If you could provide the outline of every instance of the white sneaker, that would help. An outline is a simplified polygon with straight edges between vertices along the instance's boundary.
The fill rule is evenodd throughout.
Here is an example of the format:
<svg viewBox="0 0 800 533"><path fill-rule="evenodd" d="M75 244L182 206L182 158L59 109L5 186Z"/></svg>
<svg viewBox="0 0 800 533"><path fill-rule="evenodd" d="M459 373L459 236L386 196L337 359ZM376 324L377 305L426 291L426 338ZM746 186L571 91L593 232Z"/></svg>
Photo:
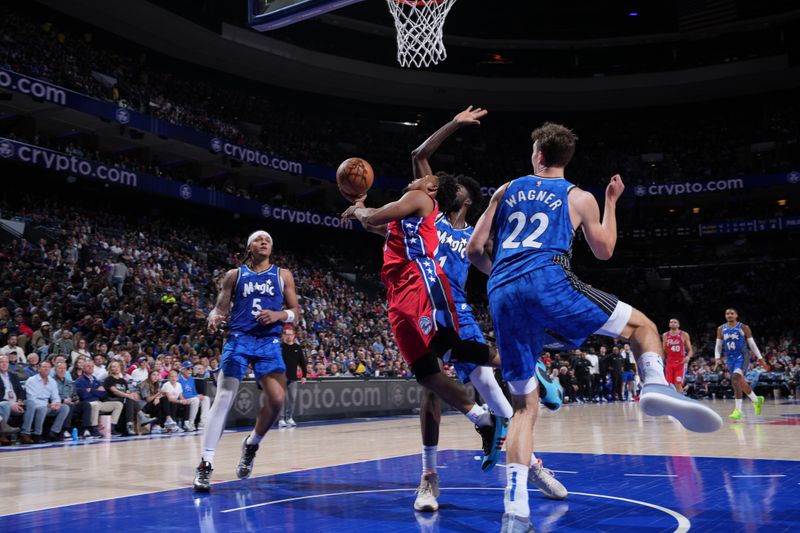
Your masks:
<svg viewBox="0 0 800 533"><path fill-rule="evenodd" d="M415 511L432 512L438 511L439 506L437 499L440 493L439 486L438 474L434 472L423 474L421 478L420 484L416 492L417 495L414 504Z"/></svg>
<svg viewBox="0 0 800 533"><path fill-rule="evenodd" d="M569 492L566 489L555 477L552 471L543 467L541 459L537 459L537 462L531 465L529 471L528 482L538 488L546 498L558 500L562 500L566 498Z"/></svg>
<svg viewBox="0 0 800 533"><path fill-rule="evenodd" d="M196 431L196 428L193 422L186 421L184 427L186 432L192 432Z"/></svg>
<svg viewBox="0 0 800 533"><path fill-rule="evenodd" d="M164 433L164 429L160 426L154 425L151 428L151 434L162 434Z"/></svg>
<svg viewBox="0 0 800 533"><path fill-rule="evenodd" d="M639 404L642 411L649 416L660 416L669 415L674 417L689 431L706 433L719 430L723 424L721 417L706 405L702 403L684 396L668 386L659 384L648 383L643 386Z"/></svg>
<svg viewBox="0 0 800 533"><path fill-rule="evenodd" d="M287 420L286 423L288 426L289 427L296 427L297 425L297 423L292 419L294 418L291 418Z"/></svg>
<svg viewBox="0 0 800 533"><path fill-rule="evenodd" d="M280 421L279 419L278 427L281 428L286 428L287 426L286 420L282 419Z"/></svg>

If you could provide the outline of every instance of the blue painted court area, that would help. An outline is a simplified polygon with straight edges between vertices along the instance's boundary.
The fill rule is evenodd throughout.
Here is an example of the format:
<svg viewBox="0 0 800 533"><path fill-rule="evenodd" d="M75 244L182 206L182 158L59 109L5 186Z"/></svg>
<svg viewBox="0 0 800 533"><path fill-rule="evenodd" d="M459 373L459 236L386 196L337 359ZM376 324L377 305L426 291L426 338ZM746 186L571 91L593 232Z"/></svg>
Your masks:
<svg viewBox="0 0 800 533"><path fill-rule="evenodd" d="M0 531L78 532L101 526L103 530L131 530L139 532L178 532L229 533L249 531L313 532L474 532L499 531L505 470L501 465L489 474L482 474L473 451L445 451L440 453L441 510L433 514L414 513L412 504L420 470L420 456L407 456L275 475L217 484L210 495L197 496L189 488L0 517ZM691 531L757 532L799 531L800 520L800 461L580 454L542 454L545 464L555 471L571 493L565 501L548 501L531 488L532 521L537 532L622 531L652 532ZM266 453L256 461L269 460ZM234 468L221 463L216 468Z"/></svg>

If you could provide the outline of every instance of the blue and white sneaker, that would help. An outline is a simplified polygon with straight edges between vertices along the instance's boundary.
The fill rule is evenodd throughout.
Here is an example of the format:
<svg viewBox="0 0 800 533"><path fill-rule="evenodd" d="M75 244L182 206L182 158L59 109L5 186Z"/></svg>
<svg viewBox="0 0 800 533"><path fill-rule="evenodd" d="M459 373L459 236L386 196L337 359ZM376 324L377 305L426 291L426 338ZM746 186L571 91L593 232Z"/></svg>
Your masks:
<svg viewBox="0 0 800 533"><path fill-rule="evenodd" d="M548 373L546 367L540 359L536 365L536 376L540 385L539 391L541 403L547 408L552 411L558 410L561 406L563 402L563 389L558 383L554 381Z"/></svg>
<svg viewBox="0 0 800 533"><path fill-rule="evenodd" d="M483 472L489 472L496 464L499 458L499 454L504 444L508 428L509 419L501 417L497 415L492 415L493 423L492 425L481 427L476 425L476 431L481 435L482 439L483 459L482 457L481 468Z"/></svg>
<svg viewBox="0 0 800 533"><path fill-rule="evenodd" d="M649 416L661 416L670 415L674 417L689 431L706 433L719 430L723 424L722 418L714 411L702 403L684 396L668 386L650 383L644 385L639 402L642 411Z"/></svg>

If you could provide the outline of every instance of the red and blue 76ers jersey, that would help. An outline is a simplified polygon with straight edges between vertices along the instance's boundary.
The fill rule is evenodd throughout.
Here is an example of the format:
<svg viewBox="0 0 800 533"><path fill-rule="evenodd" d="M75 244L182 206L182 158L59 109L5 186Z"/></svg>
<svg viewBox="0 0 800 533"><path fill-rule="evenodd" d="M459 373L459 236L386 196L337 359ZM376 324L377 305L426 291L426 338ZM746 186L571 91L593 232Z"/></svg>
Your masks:
<svg viewBox="0 0 800 533"><path fill-rule="evenodd" d="M419 259L427 258L433 260L438 246L438 236L435 224L435 219L439 213L438 206L434 200L434 209L427 217L411 217L389 222L384 247L384 261L381 273L384 283L388 286L391 281L406 265Z"/></svg>

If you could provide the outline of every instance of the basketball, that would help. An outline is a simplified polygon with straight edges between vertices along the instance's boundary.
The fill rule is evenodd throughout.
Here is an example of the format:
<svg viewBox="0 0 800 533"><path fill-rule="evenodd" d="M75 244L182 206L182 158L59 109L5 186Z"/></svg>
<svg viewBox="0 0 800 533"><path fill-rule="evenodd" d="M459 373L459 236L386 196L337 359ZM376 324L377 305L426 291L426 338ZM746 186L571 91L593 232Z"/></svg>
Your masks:
<svg viewBox="0 0 800 533"><path fill-rule="evenodd" d="M360 196L370 189L373 183L374 175L371 165L364 159L353 157L342 162L339 166L336 173L336 179L337 185L340 191L346 198Z"/></svg>

